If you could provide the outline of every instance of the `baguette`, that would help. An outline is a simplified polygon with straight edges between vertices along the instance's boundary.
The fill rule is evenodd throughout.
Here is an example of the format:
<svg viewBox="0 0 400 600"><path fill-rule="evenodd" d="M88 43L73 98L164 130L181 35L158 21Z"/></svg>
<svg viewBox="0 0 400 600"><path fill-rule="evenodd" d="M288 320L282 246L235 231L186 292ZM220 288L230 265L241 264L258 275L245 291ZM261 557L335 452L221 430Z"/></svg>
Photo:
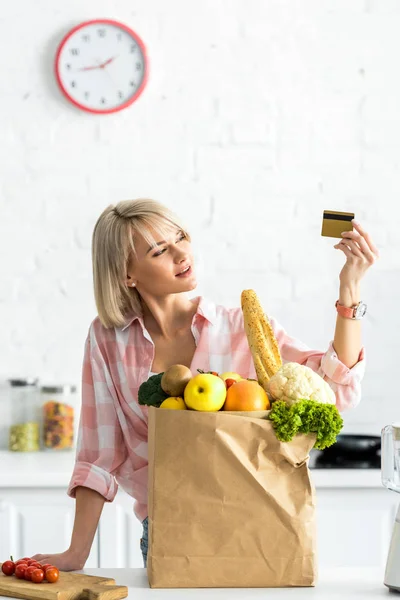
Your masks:
<svg viewBox="0 0 400 600"><path fill-rule="evenodd" d="M244 326L257 375L258 381L265 391L268 392L268 383L270 379L282 366L282 361L278 344L271 326L264 312L257 296L254 290L244 290L241 295L241 303L244 320Z"/></svg>

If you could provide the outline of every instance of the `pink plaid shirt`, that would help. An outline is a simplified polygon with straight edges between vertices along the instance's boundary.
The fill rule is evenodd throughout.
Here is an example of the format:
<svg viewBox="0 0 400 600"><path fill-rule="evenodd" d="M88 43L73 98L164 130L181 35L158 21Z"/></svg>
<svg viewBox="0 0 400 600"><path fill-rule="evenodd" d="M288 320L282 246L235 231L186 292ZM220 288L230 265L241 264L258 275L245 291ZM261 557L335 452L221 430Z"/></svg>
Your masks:
<svg viewBox="0 0 400 600"><path fill-rule="evenodd" d="M97 317L91 324L85 346L82 379L82 407L77 444L76 461L67 494L74 498L76 486L84 486L95 490L110 502L114 499L119 485L135 499L134 512L141 521L147 516L148 439L147 407L138 404L138 390L141 383L148 379L154 356L154 345L141 317L135 316L124 327L107 329L103 327ZM191 325L196 347L190 369L194 375L198 368L220 372L229 371L237 372L244 377L257 378L244 329L242 308L225 308L201 297ZM356 406L360 400L360 385L365 369L365 349L361 350L357 364L350 369L338 359L331 341L326 353L310 349L298 340L290 337L274 318L268 317L278 342L283 362L295 362L308 366L318 373L329 383L336 395L336 405L340 411Z"/></svg>

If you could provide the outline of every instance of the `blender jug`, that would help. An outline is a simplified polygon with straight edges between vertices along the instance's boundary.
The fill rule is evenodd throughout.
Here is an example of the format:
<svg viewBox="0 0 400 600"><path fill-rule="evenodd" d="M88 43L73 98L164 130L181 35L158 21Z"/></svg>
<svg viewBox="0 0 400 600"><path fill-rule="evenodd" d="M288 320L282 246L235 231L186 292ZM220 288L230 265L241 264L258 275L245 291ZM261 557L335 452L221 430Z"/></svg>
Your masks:
<svg viewBox="0 0 400 600"><path fill-rule="evenodd" d="M382 460L381 471L382 482L384 486L393 491L400 493L400 422L396 422L383 428L381 435L382 444L381 445ZM400 591L400 505L399 507L394 524L392 536L387 559L384 582L386 586L393 590Z"/></svg>

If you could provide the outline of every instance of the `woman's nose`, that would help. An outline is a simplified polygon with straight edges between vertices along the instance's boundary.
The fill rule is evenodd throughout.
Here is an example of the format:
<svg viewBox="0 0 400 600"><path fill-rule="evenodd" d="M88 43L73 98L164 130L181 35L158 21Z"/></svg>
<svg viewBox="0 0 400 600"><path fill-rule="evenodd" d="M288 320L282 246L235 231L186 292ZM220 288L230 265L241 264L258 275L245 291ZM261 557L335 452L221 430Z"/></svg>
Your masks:
<svg viewBox="0 0 400 600"><path fill-rule="evenodd" d="M178 263L182 262L186 260L188 256L187 252L183 251L177 251L176 260Z"/></svg>

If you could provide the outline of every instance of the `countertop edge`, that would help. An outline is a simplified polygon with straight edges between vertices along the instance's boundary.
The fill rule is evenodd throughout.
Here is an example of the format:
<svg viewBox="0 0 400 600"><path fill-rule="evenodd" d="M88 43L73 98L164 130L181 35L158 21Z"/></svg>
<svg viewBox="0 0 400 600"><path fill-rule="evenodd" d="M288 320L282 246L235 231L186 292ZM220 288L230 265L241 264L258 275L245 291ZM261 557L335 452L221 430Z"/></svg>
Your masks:
<svg viewBox="0 0 400 600"><path fill-rule="evenodd" d="M0 489L17 488L67 488L71 478L75 462L75 450L67 452L38 452L27 454L0 451ZM310 472L311 480L316 489L321 488L383 488L380 469L321 469L311 468Z"/></svg>

